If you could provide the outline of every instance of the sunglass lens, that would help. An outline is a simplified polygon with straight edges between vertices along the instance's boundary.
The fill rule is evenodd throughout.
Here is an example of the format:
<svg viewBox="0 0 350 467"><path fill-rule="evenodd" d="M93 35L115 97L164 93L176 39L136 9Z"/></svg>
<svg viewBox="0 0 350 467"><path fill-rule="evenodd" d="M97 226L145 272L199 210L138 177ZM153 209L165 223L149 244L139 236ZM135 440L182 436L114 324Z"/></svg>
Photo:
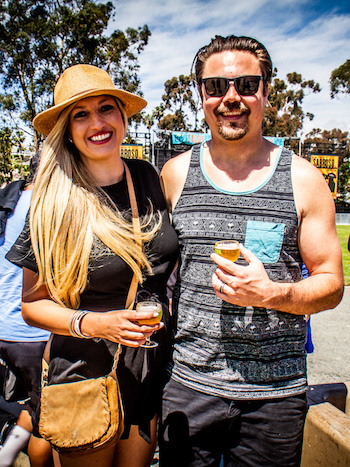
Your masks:
<svg viewBox="0 0 350 467"><path fill-rule="evenodd" d="M258 90L260 81L260 77L256 76L242 76L244 77L239 77L235 79L235 86L238 93L243 96L248 96L256 94Z"/></svg>
<svg viewBox="0 0 350 467"><path fill-rule="evenodd" d="M229 82L224 78L213 78L211 79L206 79L204 83L205 83L205 87L206 91L209 96L216 97L223 96L227 91Z"/></svg>
<svg viewBox="0 0 350 467"><path fill-rule="evenodd" d="M250 96L256 94L259 88L259 85L261 78L260 76L243 76L230 79L218 77L219 78L207 78L203 80L207 94L212 97L221 97L225 95L229 88L229 83L233 80L237 93L242 96Z"/></svg>

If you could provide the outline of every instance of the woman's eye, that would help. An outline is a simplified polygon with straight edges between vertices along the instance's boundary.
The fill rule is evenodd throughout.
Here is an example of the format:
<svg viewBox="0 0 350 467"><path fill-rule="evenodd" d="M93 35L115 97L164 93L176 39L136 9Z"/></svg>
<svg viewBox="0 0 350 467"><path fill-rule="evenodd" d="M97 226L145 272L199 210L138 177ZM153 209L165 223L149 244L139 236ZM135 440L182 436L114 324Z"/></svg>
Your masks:
<svg viewBox="0 0 350 467"><path fill-rule="evenodd" d="M74 114L73 118L76 119L82 118L86 116L86 112L84 111L80 111L78 112L75 114Z"/></svg>
<svg viewBox="0 0 350 467"><path fill-rule="evenodd" d="M110 111L115 108L112 106L114 105L108 104L105 105L101 107L101 111L102 113Z"/></svg>

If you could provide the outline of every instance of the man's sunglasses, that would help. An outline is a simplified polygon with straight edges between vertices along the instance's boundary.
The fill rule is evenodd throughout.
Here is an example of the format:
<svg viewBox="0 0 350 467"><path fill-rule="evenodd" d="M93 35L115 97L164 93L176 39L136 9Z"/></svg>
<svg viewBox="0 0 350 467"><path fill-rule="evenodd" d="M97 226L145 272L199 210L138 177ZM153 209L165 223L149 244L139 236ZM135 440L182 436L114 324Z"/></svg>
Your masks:
<svg viewBox="0 0 350 467"><path fill-rule="evenodd" d="M233 82L236 90L239 95L244 96L251 96L257 93L262 76L250 75L245 76L240 76L233 78L215 77L207 78L203 78L202 81L204 84L207 95L211 97L220 97L224 96L227 92L229 88L230 82Z"/></svg>

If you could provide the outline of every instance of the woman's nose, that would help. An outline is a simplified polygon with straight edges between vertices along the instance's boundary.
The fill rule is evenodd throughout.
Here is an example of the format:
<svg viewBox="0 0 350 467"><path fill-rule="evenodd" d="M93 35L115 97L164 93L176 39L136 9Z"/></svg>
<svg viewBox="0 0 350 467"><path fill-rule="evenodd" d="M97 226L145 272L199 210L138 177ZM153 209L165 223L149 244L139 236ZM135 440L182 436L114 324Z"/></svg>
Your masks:
<svg viewBox="0 0 350 467"><path fill-rule="evenodd" d="M103 116L97 111L95 111L91 113L91 123L98 126L99 125L104 124L104 121Z"/></svg>

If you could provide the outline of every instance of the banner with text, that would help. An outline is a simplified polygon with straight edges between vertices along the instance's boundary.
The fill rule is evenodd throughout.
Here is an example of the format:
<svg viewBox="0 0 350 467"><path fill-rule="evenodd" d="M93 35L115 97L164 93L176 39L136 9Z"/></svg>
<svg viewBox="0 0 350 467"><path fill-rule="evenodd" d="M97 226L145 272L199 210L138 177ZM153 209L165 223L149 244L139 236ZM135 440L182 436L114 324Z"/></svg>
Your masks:
<svg viewBox="0 0 350 467"><path fill-rule="evenodd" d="M339 156L335 155L324 155L312 154L310 157L310 162L320 170L328 184L333 196L333 199L336 199L337 194L338 176Z"/></svg>
<svg viewBox="0 0 350 467"><path fill-rule="evenodd" d="M192 145L206 141L210 140L211 138L211 134L209 133L202 133L182 132L172 132L172 144L185 144Z"/></svg>
<svg viewBox="0 0 350 467"><path fill-rule="evenodd" d="M203 142L211 140L211 133L200 133L188 132L172 131L172 144L183 144L192 145ZM264 138L281 147L284 147L284 137L272 137L264 136Z"/></svg>
<svg viewBox="0 0 350 467"><path fill-rule="evenodd" d="M121 157L132 159L142 159L143 157L143 146L141 145L134 145L122 144L121 147Z"/></svg>

